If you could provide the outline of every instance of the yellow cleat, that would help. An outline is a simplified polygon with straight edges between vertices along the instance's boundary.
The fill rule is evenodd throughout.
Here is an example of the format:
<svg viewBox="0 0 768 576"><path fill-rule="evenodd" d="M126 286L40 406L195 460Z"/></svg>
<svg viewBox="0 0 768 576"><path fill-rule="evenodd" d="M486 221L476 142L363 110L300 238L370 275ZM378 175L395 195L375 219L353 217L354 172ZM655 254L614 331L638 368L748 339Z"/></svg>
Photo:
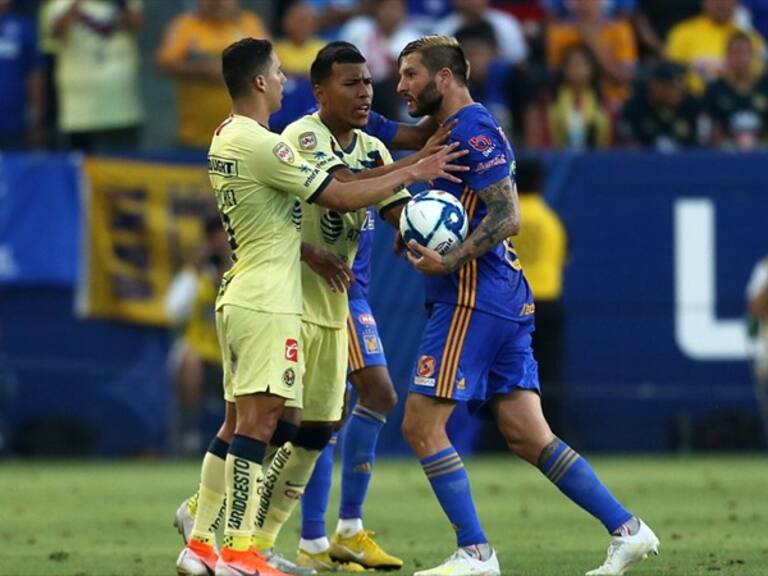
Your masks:
<svg viewBox="0 0 768 576"><path fill-rule="evenodd" d="M318 572L365 572L366 568L356 562L339 562L331 558L329 550L317 553L311 553L300 548L298 549L296 564L301 567L312 568Z"/></svg>
<svg viewBox="0 0 768 576"><path fill-rule="evenodd" d="M371 530L363 530L351 536L345 537L335 533L331 540L330 556L336 560L356 562L367 568L379 570L398 570L404 565L402 560L386 553L373 539L375 533Z"/></svg>

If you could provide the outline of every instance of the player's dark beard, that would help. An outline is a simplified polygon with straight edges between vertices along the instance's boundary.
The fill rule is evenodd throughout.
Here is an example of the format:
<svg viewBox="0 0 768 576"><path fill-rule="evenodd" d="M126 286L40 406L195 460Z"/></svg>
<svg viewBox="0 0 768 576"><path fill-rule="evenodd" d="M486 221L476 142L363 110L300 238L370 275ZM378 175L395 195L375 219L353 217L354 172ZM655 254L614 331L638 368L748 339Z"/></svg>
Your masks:
<svg viewBox="0 0 768 576"><path fill-rule="evenodd" d="M416 105L413 111L408 113L413 117L420 117L434 114L441 106L443 97L437 89L434 77L425 87L415 100Z"/></svg>

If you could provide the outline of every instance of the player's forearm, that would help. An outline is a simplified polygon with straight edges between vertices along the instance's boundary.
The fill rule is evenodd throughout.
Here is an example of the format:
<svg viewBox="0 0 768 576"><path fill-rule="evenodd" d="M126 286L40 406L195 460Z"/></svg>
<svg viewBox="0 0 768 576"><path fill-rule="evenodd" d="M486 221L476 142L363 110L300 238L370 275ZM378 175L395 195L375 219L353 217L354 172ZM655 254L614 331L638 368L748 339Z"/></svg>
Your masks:
<svg viewBox="0 0 768 576"><path fill-rule="evenodd" d="M340 212L347 212L379 203L416 180L412 167L408 166L377 177L361 180L346 182L335 180L330 184L320 196L317 201L320 205L331 208Z"/></svg>
<svg viewBox="0 0 768 576"><path fill-rule="evenodd" d="M477 227L459 247L444 257L444 263L452 272L467 262L476 259L509 237L519 233L520 227L519 209L516 195L510 177L505 179L483 190L480 194L487 208L487 214Z"/></svg>
<svg viewBox="0 0 768 576"><path fill-rule="evenodd" d="M79 16L79 10L81 2L79 0L72 3L69 7L54 23L51 30L53 37L57 39L63 38L68 32L71 26Z"/></svg>
<svg viewBox="0 0 768 576"><path fill-rule="evenodd" d="M422 148L437 129L439 125L437 121L429 115L415 125L399 123L397 131L389 146L394 149L418 150Z"/></svg>

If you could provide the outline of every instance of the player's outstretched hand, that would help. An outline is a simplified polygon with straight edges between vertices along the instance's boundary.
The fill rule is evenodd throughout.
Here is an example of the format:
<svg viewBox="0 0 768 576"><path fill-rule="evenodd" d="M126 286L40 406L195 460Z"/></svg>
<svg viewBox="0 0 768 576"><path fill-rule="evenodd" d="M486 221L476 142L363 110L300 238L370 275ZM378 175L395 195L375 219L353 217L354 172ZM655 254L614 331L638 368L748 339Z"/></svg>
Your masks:
<svg viewBox="0 0 768 576"><path fill-rule="evenodd" d="M426 275L434 276L437 275L445 275L450 273L451 269L445 262L444 256L433 250L419 244L414 240L410 240L408 244L409 251L406 254L406 258L414 267L418 271Z"/></svg>
<svg viewBox="0 0 768 576"><path fill-rule="evenodd" d="M418 181L430 182L435 179L442 178L459 184L462 181L451 173L453 172L464 172L469 170L468 166L456 164L452 164L452 162L468 154L468 150L457 150L460 142L455 142L449 145L440 147L438 151L425 158L418 161L412 168L414 177Z"/></svg>
<svg viewBox="0 0 768 576"><path fill-rule="evenodd" d="M352 270L340 258L329 252L312 247L308 249L305 244L302 253L302 259L312 270L326 281L332 292L345 292L355 279Z"/></svg>
<svg viewBox="0 0 768 576"><path fill-rule="evenodd" d="M439 151L446 142L450 135L452 130L458 123L458 119L453 119L442 124L427 141L423 148L417 153L420 158L425 158L432 154Z"/></svg>

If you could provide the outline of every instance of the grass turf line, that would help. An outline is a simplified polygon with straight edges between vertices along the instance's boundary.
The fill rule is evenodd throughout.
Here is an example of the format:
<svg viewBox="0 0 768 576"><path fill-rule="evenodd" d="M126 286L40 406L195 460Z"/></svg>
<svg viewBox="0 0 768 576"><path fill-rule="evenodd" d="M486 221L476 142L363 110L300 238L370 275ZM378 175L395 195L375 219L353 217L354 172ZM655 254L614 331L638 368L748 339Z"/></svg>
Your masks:
<svg viewBox="0 0 768 576"><path fill-rule="evenodd" d="M4 461L0 466L0 575L7 576L124 576L171 575L182 542L171 525L176 505L196 487L200 463L151 461L39 462ZM768 463L764 456L735 457L689 458L593 458L592 463L620 500L650 523L662 540L662 555L637 566L630 574L676 576L765 576L768 572ZM577 576L601 563L609 539L598 522L577 509L534 469L514 459L501 457L466 460L483 527L499 554L503 574L534 576ZM403 574L438 563L453 551L455 539L415 459L378 461L364 514L366 526L377 531L377 539L388 551L405 559ZM278 547L292 558L298 538L298 520L293 517L282 533ZM329 531L334 529L339 487L336 481L327 523Z"/></svg>

